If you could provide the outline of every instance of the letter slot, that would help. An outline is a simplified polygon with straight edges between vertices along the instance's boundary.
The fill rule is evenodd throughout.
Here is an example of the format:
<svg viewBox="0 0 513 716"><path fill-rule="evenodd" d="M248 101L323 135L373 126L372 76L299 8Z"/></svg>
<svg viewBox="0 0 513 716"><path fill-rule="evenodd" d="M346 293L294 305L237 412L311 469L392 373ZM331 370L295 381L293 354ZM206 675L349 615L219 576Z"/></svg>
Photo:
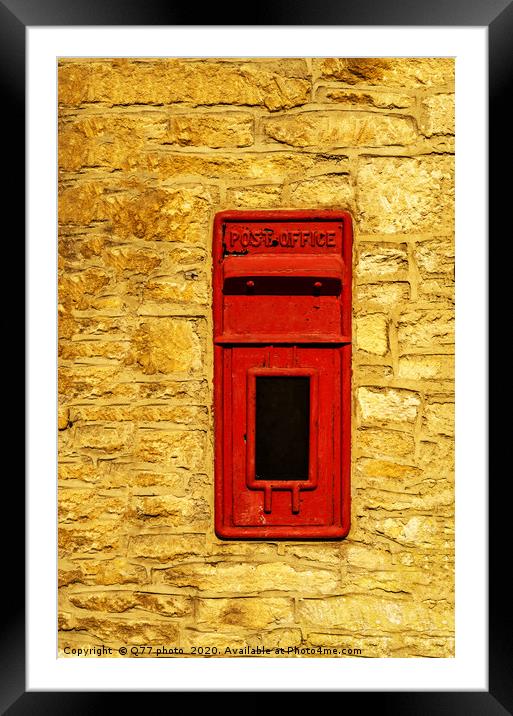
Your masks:
<svg viewBox="0 0 513 716"><path fill-rule="evenodd" d="M324 211L222 212L215 216L213 244L214 404L215 439L215 531L223 539L336 539L348 535L350 518L351 319L352 222L348 212Z"/></svg>

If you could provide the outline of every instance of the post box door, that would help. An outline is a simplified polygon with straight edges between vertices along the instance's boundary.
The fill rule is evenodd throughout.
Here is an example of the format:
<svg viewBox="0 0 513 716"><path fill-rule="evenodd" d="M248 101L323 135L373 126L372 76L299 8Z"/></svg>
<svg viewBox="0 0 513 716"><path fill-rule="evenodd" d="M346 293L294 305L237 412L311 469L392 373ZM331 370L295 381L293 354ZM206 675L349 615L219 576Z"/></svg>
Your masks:
<svg viewBox="0 0 513 716"><path fill-rule="evenodd" d="M335 456L335 435L341 434L340 415L332 395L340 390L340 359L338 351L327 348L277 347L235 347L232 353L231 381L232 411L232 447L233 521L235 526L310 526L331 524L341 517L333 512L340 503L340 455Z"/></svg>
<svg viewBox="0 0 513 716"><path fill-rule="evenodd" d="M217 216L214 242L214 291L216 467L216 533L223 538L329 539L345 536L349 528L350 370L350 277L350 226L347 215L333 212L316 213L280 212L270 215L229 212ZM238 252L235 240L232 253L226 245L229 230L243 238L258 232L268 239L263 251ZM288 255L272 250L285 248L267 237L283 235L282 227L287 226L287 235L299 236ZM301 246L302 234L324 234L308 247Z"/></svg>

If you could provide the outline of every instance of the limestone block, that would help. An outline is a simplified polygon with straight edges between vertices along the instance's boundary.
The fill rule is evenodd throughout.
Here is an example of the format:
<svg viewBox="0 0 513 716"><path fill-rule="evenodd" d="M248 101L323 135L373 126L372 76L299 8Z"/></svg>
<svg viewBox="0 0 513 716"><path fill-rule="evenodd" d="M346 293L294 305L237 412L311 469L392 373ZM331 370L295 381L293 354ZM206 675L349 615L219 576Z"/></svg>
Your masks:
<svg viewBox="0 0 513 716"><path fill-rule="evenodd" d="M223 114L219 113L198 113L183 115L172 115L169 120L169 128L165 137L165 143L174 144L181 146L206 146L214 148L231 147L246 147L254 143L254 126L253 115L246 113L239 113L229 112Z"/></svg>
<svg viewBox="0 0 513 716"><path fill-rule="evenodd" d="M347 112L334 110L330 112L312 111L268 119L264 124L264 131L267 137L292 147L309 147L324 146L330 148L360 146L373 146L406 145L413 143L418 138L413 118L396 115L390 115L368 112Z"/></svg>
<svg viewBox="0 0 513 716"><path fill-rule="evenodd" d="M420 399L417 393L413 391L394 389L382 389L361 387L358 391L358 401L362 416L363 422L401 422L412 423L416 419L420 403Z"/></svg>
<svg viewBox="0 0 513 716"><path fill-rule="evenodd" d="M438 231L442 229L450 232L454 226L454 157L447 155L433 155L413 158L407 157L363 157L360 162L357 174L359 222L360 230L364 233L381 233L385 234Z"/></svg>
<svg viewBox="0 0 513 716"><path fill-rule="evenodd" d="M435 135L454 135L455 113L454 93L446 93L444 94L437 94L428 96L422 101L421 108L422 113L421 128L424 134L428 137Z"/></svg>
<svg viewBox="0 0 513 716"><path fill-rule="evenodd" d="M409 88L416 89L448 84L454 82L454 58L333 58L314 59L314 69L323 78L337 80L345 84L352 85Z"/></svg>
<svg viewBox="0 0 513 716"><path fill-rule="evenodd" d="M251 598L213 599L199 599L197 605L197 623L202 626L207 625L213 628L218 627L224 629L231 628L236 630L240 627L258 629L290 623L293 621L293 603L291 599L285 598Z"/></svg>

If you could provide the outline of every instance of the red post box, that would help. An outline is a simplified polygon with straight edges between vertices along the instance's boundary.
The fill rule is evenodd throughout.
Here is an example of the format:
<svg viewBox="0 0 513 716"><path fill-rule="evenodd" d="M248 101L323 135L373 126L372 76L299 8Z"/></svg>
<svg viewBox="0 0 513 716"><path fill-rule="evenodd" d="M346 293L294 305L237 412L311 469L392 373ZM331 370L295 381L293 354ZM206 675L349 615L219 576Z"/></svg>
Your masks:
<svg viewBox="0 0 513 716"><path fill-rule="evenodd" d="M350 517L351 322L352 231L350 214L339 211L227 211L215 215L213 245L214 398L215 442L215 527L218 537L240 539L334 539L348 535Z"/></svg>

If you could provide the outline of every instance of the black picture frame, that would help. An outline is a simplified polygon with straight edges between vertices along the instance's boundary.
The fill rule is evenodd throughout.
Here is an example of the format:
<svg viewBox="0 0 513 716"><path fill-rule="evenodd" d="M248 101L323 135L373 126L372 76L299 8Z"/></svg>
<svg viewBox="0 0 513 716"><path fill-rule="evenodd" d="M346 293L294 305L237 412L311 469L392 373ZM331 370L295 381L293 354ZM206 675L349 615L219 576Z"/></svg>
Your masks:
<svg viewBox="0 0 513 716"><path fill-rule="evenodd" d="M23 247L21 228L25 211L25 88L25 52L27 27L48 26L137 25L194 25L200 14L203 26L213 25L406 26L479 26L488 28L489 57L489 238L497 236L511 201L508 181L502 178L501 168L509 169L508 157L511 153L507 123L509 118L509 87L512 77L513 1L509 0L392 0L380 3L376 0L360 0L351 4L329 0L291 3L280 0L247 8L246 18L232 6L204 5L202 9L192 4L182 7L156 0L33 0L0 0L0 79L4 109L2 116L4 140L13 153L8 165L9 179L4 188L5 203L11 216L16 216L16 237L10 236L10 243ZM377 709L380 713L478 716L513 713L513 631L508 581L503 576L508 572L509 504L504 492L504 483L509 482L509 468L498 471L498 461L505 456L498 424L489 435L489 656L488 691L404 692L344 692L343 709ZM25 691L25 648L24 537L21 533L8 540L4 530L3 570L9 585L4 587L9 607L4 607L0 651L0 711L11 715L44 713L63 714L101 713L119 707L120 693ZM488 317L495 317L501 305L500 286L509 285L504 274L509 264L500 253L488 291ZM24 485L20 475L7 501L20 507L24 504ZM488 409L491 416L500 408L494 392L490 391ZM11 403L20 403L18 383L12 386ZM132 705L139 701L142 692L131 692ZM508 243L509 233L506 229L501 246ZM498 365L488 373L496 376L501 370ZM489 261L493 263L494 252L489 250Z"/></svg>

